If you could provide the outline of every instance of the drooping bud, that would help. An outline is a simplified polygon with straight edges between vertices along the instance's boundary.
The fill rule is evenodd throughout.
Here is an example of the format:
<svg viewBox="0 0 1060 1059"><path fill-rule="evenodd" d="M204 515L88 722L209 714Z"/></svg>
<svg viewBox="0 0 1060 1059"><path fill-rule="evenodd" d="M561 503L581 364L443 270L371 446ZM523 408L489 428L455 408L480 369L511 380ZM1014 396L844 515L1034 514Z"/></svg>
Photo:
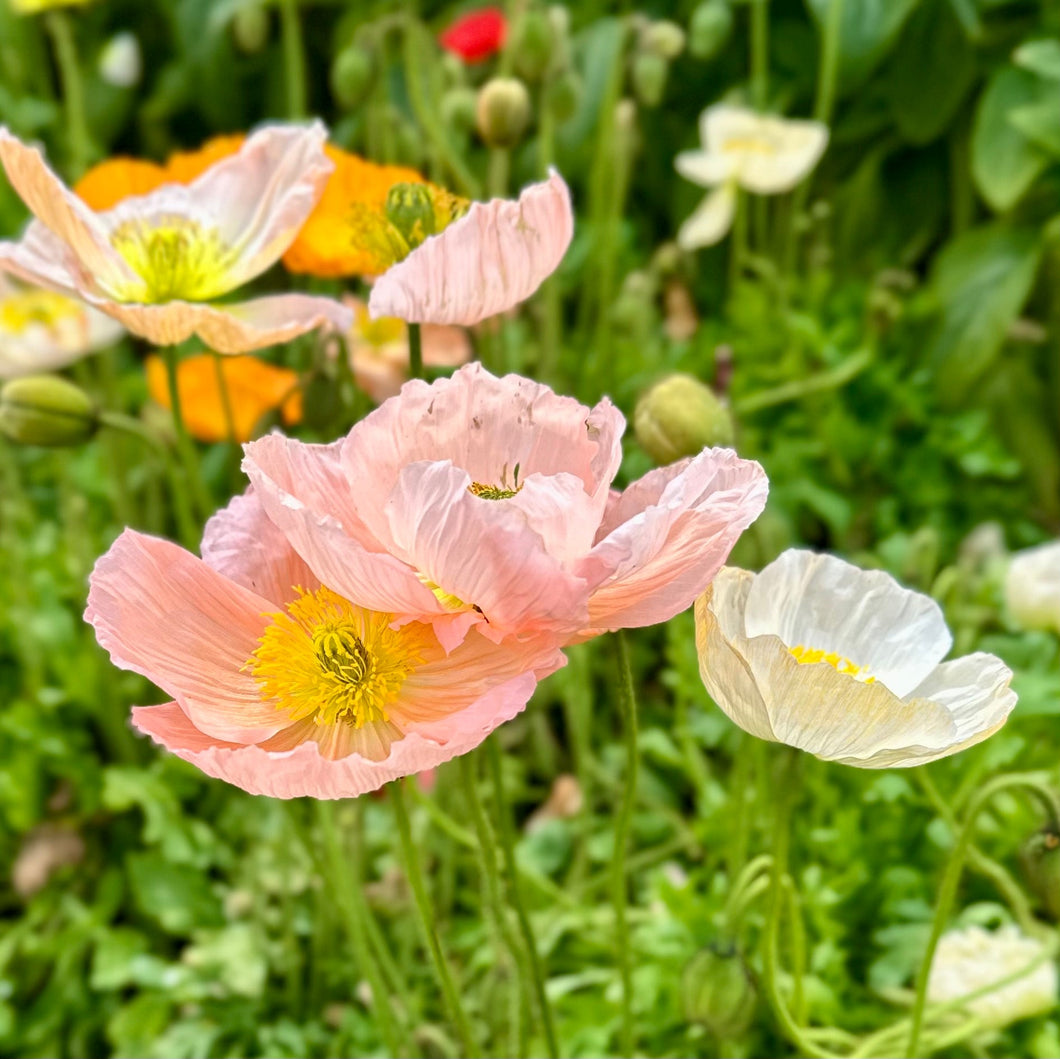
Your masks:
<svg viewBox="0 0 1060 1059"><path fill-rule="evenodd" d="M87 441L96 433L100 424L98 412L89 396L69 381L54 375L27 376L9 381L0 390L0 432L11 440L21 444L55 447L73 446Z"/></svg>
<svg viewBox="0 0 1060 1059"><path fill-rule="evenodd" d="M640 51L633 57L631 69L631 80L637 99L644 105L650 107L657 106L661 101L665 90L669 69L669 62L664 58L652 51Z"/></svg>
<svg viewBox="0 0 1060 1059"><path fill-rule="evenodd" d="M538 9L530 8L516 22L509 47L513 58L516 72L527 82L534 83L544 75L553 57L553 36L552 25L548 14Z"/></svg>
<svg viewBox="0 0 1060 1059"><path fill-rule="evenodd" d="M457 86L446 92L442 97L440 105L440 113L444 123L462 134L468 134L475 128L476 116L477 93L472 88L464 86Z"/></svg>
<svg viewBox="0 0 1060 1059"><path fill-rule="evenodd" d="M1060 922L1060 836L1050 827L1032 836L1021 852L1021 861L1029 887L1039 900L1043 911L1054 922Z"/></svg>
<svg viewBox="0 0 1060 1059"><path fill-rule="evenodd" d="M581 98L582 90L581 79L571 70L553 79L548 85L546 91L546 103L555 121L560 125L573 116L576 111Z"/></svg>
<svg viewBox="0 0 1060 1059"><path fill-rule="evenodd" d="M686 41L686 35L684 31L677 23L667 20L661 20L650 23L645 29L641 38L643 48L669 61L678 57L684 49Z"/></svg>
<svg viewBox="0 0 1060 1059"><path fill-rule="evenodd" d="M667 464L684 457L696 455L705 447L733 445L735 435L734 422L729 408L709 387L693 376L679 373L665 378L643 394L636 406L634 416L634 431L639 443L659 464Z"/></svg>
<svg viewBox="0 0 1060 1059"><path fill-rule="evenodd" d="M270 21L269 14L263 1L241 5L236 11L231 22L233 38L237 48L245 54L254 54L261 51L268 42L270 31Z"/></svg>
<svg viewBox="0 0 1060 1059"><path fill-rule="evenodd" d="M100 54L98 67L101 79L114 87L126 88L135 86L141 79L143 67L141 49L137 38L132 32L121 32L112 37L107 43Z"/></svg>
<svg viewBox="0 0 1060 1059"><path fill-rule="evenodd" d="M726 44L733 29L733 16L728 0L705 0L693 12L690 23L688 43L689 51L695 58L706 61L716 56Z"/></svg>
<svg viewBox="0 0 1060 1059"><path fill-rule="evenodd" d="M706 1027L716 1038L727 1040L741 1036L749 1027L756 1004L755 989L742 960L735 951L705 949L698 953L686 966L682 981L682 997L685 1017Z"/></svg>
<svg viewBox="0 0 1060 1059"><path fill-rule="evenodd" d="M528 90L523 82L515 78L494 78L486 83L479 92L476 108L476 125L480 136L487 145L497 147L511 147L521 140L528 126L531 115L531 102Z"/></svg>
<svg viewBox="0 0 1060 1059"><path fill-rule="evenodd" d="M365 99L371 89L375 74L375 63L371 53L354 44L341 50L333 61L330 72L330 85L333 97L340 106L346 109L353 109Z"/></svg>

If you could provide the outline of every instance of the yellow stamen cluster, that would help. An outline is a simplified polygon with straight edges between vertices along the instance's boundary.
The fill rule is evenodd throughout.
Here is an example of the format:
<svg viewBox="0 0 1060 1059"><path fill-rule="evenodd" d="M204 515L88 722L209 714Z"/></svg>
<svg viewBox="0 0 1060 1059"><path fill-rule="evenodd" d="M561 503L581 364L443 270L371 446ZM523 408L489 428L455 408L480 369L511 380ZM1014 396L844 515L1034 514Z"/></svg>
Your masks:
<svg viewBox="0 0 1060 1059"><path fill-rule="evenodd" d="M232 287L229 276L236 254L223 244L218 229L206 227L190 218L174 214L147 219L128 220L111 233L111 244L142 281L141 285L130 285L129 289L113 292L117 298L149 304L157 304L173 300L204 301L217 297Z"/></svg>
<svg viewBox="0 0 1060 1059"><path fill-rule="evenodd" d="M34 324L52 327L64 319L78 318L82 311L82 304L61 294L41 289L26 289L6 296L0 303L0 330L18 334Z"/></svg>
<svg viewBox="0 0 1060 1059"><path fill-rule="evenodd" d="M834 652L826 652L820 649L798 645L789 649L798 663L803 664L826 663L842 674L852 676L860 682L867 683L875 683L876 677L865 675L868 667L855 664L850 660Z"/></svg>
<svg viewBox="0 0 1060 1059"><path fill-rule="evenodd" d="M519 483L520 464L515 464L512 487L510 489L507 482L508 470L507 463L502 470L499 486L475 481L468 486L468 491L474 495L483 499L492 500L508 499L515 496L523 487L523 483Z"/></svg>
<svg viewBox="0 0 1060 1059"><path fill-rule="evenodd" d="M390 710L409 674L423 662L434 640L430 627L413 622L398 629L389 628L394 616L360 608L324 586L311 594L299 589L300 595L282 612L274 613L247 665L258 683L263 700L272 700L295 721L311 717L318 725L347 724L355 728L390 719Z"/></svg>

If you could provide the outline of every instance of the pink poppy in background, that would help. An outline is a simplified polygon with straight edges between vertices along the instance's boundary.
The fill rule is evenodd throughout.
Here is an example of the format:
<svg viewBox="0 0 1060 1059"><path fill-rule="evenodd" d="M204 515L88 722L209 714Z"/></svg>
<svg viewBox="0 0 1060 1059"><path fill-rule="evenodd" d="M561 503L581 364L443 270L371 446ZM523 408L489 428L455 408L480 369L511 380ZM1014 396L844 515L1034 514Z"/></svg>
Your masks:
<svg viewBox="0 0 1060 1059"><path fill-rule="evenodd" d="M405 258L392 266L373 284L369 300L371 317L397 317L409 322L470 326L508 310L530 297L560 264L573 236L573 215L569 189L560 175L553 171L548 180L525 187L516 201L498 199L472 203L465 214L411 250Z"/></svg>
<svg viewBox="0 0 1060 1059"><path fill-rule="evenodd" d="M439 42L444 49L458 56L468 63L480 62L495 54L503 47L507 33L507 22L500 8L490 6L470 12L458 19L439 35Z"/></svg>
<svg viewBox="0 0 1060 1059"><path fill-rule="evenodd" d="M308 126L266 126L247 138L237 153L219 160L189 185L165 184L146 194L126 197L110 210L96 212L60 182L39 153L0 127L0 160L13 186L36 216L19 242L0 242L0 267L31 283L83 300L157 346L176 344L196 334L215 352L239 353L283 342L314 328L330 325L344 331L350 324L350 311L332 299L295 293L272 295L241 302L216 301L268 269L292 242L320 196L333 165L324 152L326 132L320 121Z"/></svg>
<svg viewBox="0 0 1060 1059"><path fill-rule="evenodd" d="M726 449L708 449L693 458L651 472L621 493L610 489L622 458L623 416L606 398L591 409L519 375L497 378L474 363L433 384L414 380L332 446L309 445L273 434L246 445L244 466L268 515L320 581L363 606L390 609L401 619L434 620L441 639L458 641L472 624L492 640L548 633L567 643L609 629L656 624L689 607L723 564L738 536L762 512L768 484L761 466Z"/></svg>
<svg viewBox="0 0 1060 1059"><path fill-rule="evenodd" d="M205 772L254 793L282 797L344 798L371 791L396 778L427 770L477 746L494 728L521 712L540 678L565 662L555 644L538 640L497 646L474 629L442 646L431 622L411 621L395 626L393 609L368 610L319 580L266 515L253 491L236 498L207 524L200 559L169 542L127 529L93 569L86 616L115 665L145 675L174 698L170 703L133 709L135 727Z"/></svg>

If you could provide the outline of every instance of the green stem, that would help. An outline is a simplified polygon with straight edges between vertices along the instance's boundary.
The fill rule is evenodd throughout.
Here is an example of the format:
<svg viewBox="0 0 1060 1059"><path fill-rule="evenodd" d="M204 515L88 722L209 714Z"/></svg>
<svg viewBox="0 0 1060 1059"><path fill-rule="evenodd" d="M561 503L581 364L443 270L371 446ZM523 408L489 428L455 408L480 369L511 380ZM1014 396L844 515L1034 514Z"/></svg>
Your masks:
<svg viewBox="0 0 1060 1059"><path fill-rule="evenodd" d="M839 48L844 0L831 0L826 17L818 67L817 92L814 111L814 119L828 125L832 116L838 78Z"/></svg>
<svg viewBox="0 0 1060 1059"><path fill-rule="evenodd" d="M740 190L733 190L736 197L735 210L729 252L728 294L732 297L741 278L747 247L747 237L748 211L747 196Z"/></svg>
<svg viewBox="0 0 1060 1059"><path fill-rule="evenodd" d="M477 1059L481 1054L474 1038L440 942L432 906L425 887L418 851L413 839L404 790L404 781L399 780L389 785L394 814L399 833L408 880L413 893L423 932L429 948L438 980L458 1033L464 1054L469 1059Z"/></svg>
<svg viewBox="0 0 1060 1059"><path fill-rule="evenodd" d="M66 115L67 145L69 151L71 175L76 178L86 169L92 158L93 149L85 112L83 83L73 34L69 18L65 12L58 9L52 9L45 13L46 28L52 40L56 62L59 72Z"/></svg>
<svg viewBox="0 0 1060 1059"><path fill-rule="evenodd" d="M509 886L509 895L516 913L517 921L525 949L529 958L531 979L540 1012L550 1059L556 1059L560 1055L552 1012L545 989L545 978L536 940L524 901L520 875L515 856L515 845L511 817L504 789L501 754L498 741L496 736L485 741L498 816L501 844Z"/></svg>
<svg viewBox="0 0 1060 1059"><path fill-rule="evenodd" d="M768 17L768 0L752 0L751 11L751 67L752 99L757 110L765 111L768 101L768 80L769 76L768 37L769 26Z"/></svg>
<svg viewBox="0 0 1060 1059"><path fill-rule="evenodd" d="M409 369L410 379L423 379L423 361L421 325L417 323L408 323Z"/></svg>
<svg viewBox="0 0 1060 1059"><path fill-rule="evenodd" d="M304 118L307 113L307 97L303 34L298 8L298 0L279 0L285 83L288 118L296 121Z"/></svg>
<svg viewBox="0 0 1060 1059"><path fill-rule="evenodd" d="M208 517L212 510L212 504L201 477L196 450L184 422L179 387L177 351L174 346L166 346L162 351L166 367L172 417L176 435L177 447L184 474L183 488L190 493L192 507L198 506L200 517ZM185 501L182 497L178 502L178 507Z"/></svg>
<svg viewBox="0 0 1060 1059"><path fill-rule="evenodd" d="M627 641L623 630L614 633L618 662L618 700L622 715L624 740L626 749L626 765L621 806L615 827L614 844L611 868L612 896L616 925L616 952L622 988L621 1055L628 1059L635 1054L635 1028L633 1008L632 969L628 938L626 861L635 800L639 761L636 701Z"/></svg>
<svg viewBox="0 0 1060 1059"><path fill-rule="evenodd" d="M238 446L239 442L237 434L231 397L223 363L223 355L215 352L212 355L214 362L216 378L229 442L234 446Z"/></svg>
<svg viewBox="0 0 1060 1059"><path fill-rule="evenodd" d="M493 198L507 198L510 173L510 152L507 148L499 147L491 147L489 150L487 187L489 196Z"/></svg>
<svg viewBox="0 0 1060 1059"><path fill-rule="evenodd" d="M905 1056L909 1059L915 1059L918 1051L931 966L938 943L951 913L963 869L979 814L998 792L1015 787L1021 787L1029 790L1042 801L1053 822L1057 822L1059 806L1055 797L1035 774L1012 774L998 777L983 786L970 798L963 824L957 833L940 887L930 934L916 982L915 997L911 1015L911 1026Z"/></svg>

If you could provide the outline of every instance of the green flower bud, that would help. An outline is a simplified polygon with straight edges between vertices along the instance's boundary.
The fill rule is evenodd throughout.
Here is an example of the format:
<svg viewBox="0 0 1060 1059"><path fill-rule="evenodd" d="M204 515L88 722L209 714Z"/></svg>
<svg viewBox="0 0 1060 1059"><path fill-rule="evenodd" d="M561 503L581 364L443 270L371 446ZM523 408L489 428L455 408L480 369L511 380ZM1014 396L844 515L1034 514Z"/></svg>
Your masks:
<svg viewBox="0 0 1060 1059"><path fill-rule="evenodd" d="M695 455L708 446L733 446L735 433L732 415L726 404L706 385L691 375L675 374L662 380L642 395L636 406L634 416L634 431L638 441L657 463L666 464L687 456Z"/></svg>
<svg viewBox="0 0 1060 1059"><path fill-rule="evenodd" d="M582 91L582 84L577 74L571 70L554 79L547 87L546 94L546 103L555 121L560 124L571 118L575 113L580 102Z"/></svg>
<svg viewBox="0 0 1060 1059"><path fill-rule="evenodd" d="M545 74L553 57L553 32L551 20L547 14L540 10L530 9L519 18L515 25L510 46L516 71L523 80L533 83L537 81Z"/></svg>
<svg viewBox="0 0 1060 1059"><path fill-rule="evenodd" d="M253 54L262 50L268 41L270 30L270 18L264 3L256 2L241 5L234 14L231 24L233 38L237 48L245 54Z"/></svg>
<svg viewBox="0 0 1060 1059"><path fill-rule="evenodd" d="M333 97L340 106L346 109L353 109L366 98L372 87L375 75L375 63L371 53L356 45L350 45L337 54L332 64L330 74L330 85Z"/></svg>
<svg viewBox="0 0 1060 1059"><path fill-rule="evenodd" d="M653 52L643 51L636 54L632 60L631 79L634 92L638 100L644 105L650 107L657 106L661 101L665 90L669 69L668 60Z"/></svg>
<svg viewBox="0 0 1060 1059"><path fill-rule="evenodd" d="M531 102L528 90L523 82L515 78L494 78L486 83L479 92L476 108L476 125L480 136L487 145L497 147L512 147L521 140L529 124L531 113Z"/></svg>
<svg viewBox="0 0 1060 1059"><path fill-rule="evenodd" d="M642 35L642 45L644 49L653 53L668 61L672 61L680 55L684 49L686 41L686 35L684 31L677 23L667 20L659 20L648 25Z"/></svg>
<svg viewBox="0 0 1060 1059"><path fill-rule="evenodd" d="M425 184L401 183L391 187L388 193L384 209L386 217L402 236L411 249L421 245L424 240L436 232L436 219L434 201L430 190Z"/></svg>
<svg viewBox="0 0 1060 1059"><path fill-rule="evenodd" d="M1032 836L1021 852L1021 861L1029 887L1039 900L1043 911L1054 922L1060 922L1060 835L1048 828Z"/></svg>
<svg viewBox="0 0 1060 1059"><path fill-rule="evenodd" d="M717 1038L726 1040L741 1036L750 1025L756 1004L755 990L741 958L734 951L726 952L707 949L698 953L686 966L682 981L682 996L685 1015L688 1021L701 1023Z"/></svg>
<svg viewBox="0 0 1060 1059"><path fill-rule="evenodd" d="M440 112L444 123L463 134L469 133L475 128L476 116L477 93L472 89L463 85L449 89L442 97L440 105Z"/></svg>
<svg viewBox="0 0 1060 1059"><path fill-rule="evenodd" d="M11 440L21 444L55 447L73 446L85 442L95 434L100 424L97 410L89 396L69 381L54 375L39 375L19 378L7 382L0 391L0 432Z"/></svg>
<svg viewBox="0 0 1060 1059"><path fill-rule="evenodd" d="M688 43L689 51L695 58L706 61L717 55L728 41L733 28L733 15L727 0L706 0L693 11L690 23Z"/></svg>

